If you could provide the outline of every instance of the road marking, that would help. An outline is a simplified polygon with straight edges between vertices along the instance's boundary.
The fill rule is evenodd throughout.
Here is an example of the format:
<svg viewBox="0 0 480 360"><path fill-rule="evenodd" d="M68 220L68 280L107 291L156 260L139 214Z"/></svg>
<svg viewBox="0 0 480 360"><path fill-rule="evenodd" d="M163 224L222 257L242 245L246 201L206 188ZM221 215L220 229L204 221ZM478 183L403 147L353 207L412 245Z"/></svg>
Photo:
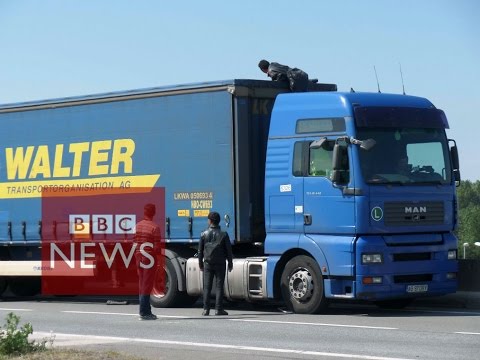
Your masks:
<svg viewBox="0 0 480 360"><path fill-rule="evenodd" d="M300 325L323 326L337 327L358 328L372 329L391 330L398 330L398 328L369 326L357 325L333 324L321 323L297 322L273 321L265 320L243 319L228 319L222 318L229 321L251 322L264 323L271 323L293 325ZM83 314L106 315L134 316L138 316L138 314L124 313L104 312L82 311L61 311L62 313ZM180 316L164 315L157 315L157 317L162 318L167 318L196 319L197 317Z"/></svg>
<svg viewBox="0 0 480 360"><path fill-rule="evenodd" d="M256 322L261 323L273 323L277 324L300 325L323 326L337 327L358 328L374 329L389 330L398 330L398 328L388 327L365 326L361 325L353 325L339 324L321 323L299 322L291 322L281 321L265 320L243 319L227 319L230 321Z"/></svg>
<svg viewBox="0 0 480 360"><path fill-rule="evenodd" d="M106 312L102 312L84 311L61 311L62 313L81 314L85 314L104 315L111 315L130 316L139 316L138 314L122 313Z"/></svg>
<svg viewBox="0 0 480 360"><path fill-rule="evenodd" d="M406 358L397 358L356 354L334 353L329 352L307 351L292 349L271 348L248 346L210 343L203 343L150 339L134 338L121 337L99 336L74 334L54 333L55 339L64 340L71 340L72 338L76 338L84 345L86 338L96 342L100 341L111 342L127 342L146 343L164 345L175 345L205 348L213 348L239 350L247 351L288 354L305 355L319 357L324 357L343 358L369 360L413 360ZM53 335L49 332L35 332L33 336L44 337ZM69 341L68 346L73 345Z"/></svg>
<svg viewBox="0 0 480 360"><path fill-rule="evenodd" d="M429 313L435 313L446 314L465 315L480 315L480 312L460 311L451 311L443 310L445 311L439 310L424 310L420 309L416 310L412 309L403 309L402 311L406 312L410 312Z"/></svg>
<svg viewBox="0 0 480 360"><path fill-rule="evenodd" d="M105 312L82 311L81 311L61 311L62 313L83 314L105 315L111 315L130 316L139 316L139 314L125 313ZM162 318L180 318L184 319L185 318L190 318L186 316L161 315L157 315L157 317Z"/></svg>
<svg viewBox="0 0 480 360"><path fill-rule="evenodd" d="M16 308L0 308L0 311L24 311L26 312L33 311L32 309L28 309Z"/></svg>
<svg viewBox="0 0 480 360"><path fill-rule="evenodd" d="M267 320L243 319L235 319L221 318L224 320L240 322L269 323L275 324L294 325L320 326L329 327L359 328L385 330L397 330L400 328L375 326L353 325L341 324L323 323L295 322ZM106 315L133 316L139 316L138 314L130 313L103 312L85 311L61 311L62 313L81 314ZM157 315L158 318L168 318L191 319L199 319L197 317L166 315ZM0 308L0 310L11 311L34 311L31 309L14 309ZM454 332L455 334L472 335L480 335L480 333L470 332ZM148 339L138 339L138 341L142 340L149 341ZM302 352L302 354L309 354L309 352ZM376 358L368 357L367 359L374 359ZM388 360L392 358L384 358ZM380 357L379 359L384 359Z"/></svg>

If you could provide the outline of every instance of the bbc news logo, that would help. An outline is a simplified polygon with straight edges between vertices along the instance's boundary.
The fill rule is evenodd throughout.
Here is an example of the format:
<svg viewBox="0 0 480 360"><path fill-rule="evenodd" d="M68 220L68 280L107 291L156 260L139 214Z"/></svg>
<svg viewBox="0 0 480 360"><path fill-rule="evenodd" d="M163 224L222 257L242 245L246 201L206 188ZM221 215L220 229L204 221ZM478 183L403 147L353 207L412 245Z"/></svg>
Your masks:
<svg viewBox="0 0 480 360"><path fill-rule="evenodd" d="M136 188L135 191L120 193L96 192L90 196L51 196L47 193L42 195L42 245L41 249L42 267L42 293L48 295L135 295L149 293L164 295L165 287L165 188ZM146 205L155 204L156 210L151 223L144 223ZM150 229L155 229L154 236L149 233Z"/></svg>
<svg viewBox="0 0 480 360"><path fill-rule="evenodd" d="M155 245L151 242L145 242L141 244L134 242L122 243L117 240L111 239L106 243L98 243L88 238L90 234L94 235L105 234L103 235L136 234L136 214L69 214L69 233L75 236L79 235L82 238L87 238L87 241L78 243L62 244L66 251L60 246L54 243L50 247L50 268L55 269L57 260L63 261L71 270L77 267L81 269L94 269L97 267L96 262L100 262L106 264L109 270L115 264L121 263L126 270L131 264L135 253L139 253L147 263L143 262L139 262L138 266L143 269L151 269L155 264L155 259L152 255ZM103 257L101 259L97 258L99 254Z"/></svg>
<svg viewBox="0 0 480 360"><path fill-rule="evenodd" d="M50 265L49 269L55 270L57 262L60 261L61 267L65 269L65 264L70 269L94 269L97 267L96 262L100 261L106 265L110 270L115 262L116 267L121 261L124 268L128 269L131 264L135 253L138 253L149 262L140 261L138 266L143 269L150 269L155 266L155 257L151 254L154 250L154 244L150 242L146 242L141 244L134 243L125 245L119 242L113 244L109 244L90 242L83 242L81 243L70 243L68 249L64 250L65 246L61 246L54 243L50 244ZM99 258L99 253L104 258Z"/></svg>
<svg viewBox="0 0 480 360"><path fill-rule="evenodd" d="M87 235L92 234L97 235L102 234L106 235L119 234L135 234L136 216L135 214L88 214L71 214L69 217L69 233L72 235Z"/></svg>

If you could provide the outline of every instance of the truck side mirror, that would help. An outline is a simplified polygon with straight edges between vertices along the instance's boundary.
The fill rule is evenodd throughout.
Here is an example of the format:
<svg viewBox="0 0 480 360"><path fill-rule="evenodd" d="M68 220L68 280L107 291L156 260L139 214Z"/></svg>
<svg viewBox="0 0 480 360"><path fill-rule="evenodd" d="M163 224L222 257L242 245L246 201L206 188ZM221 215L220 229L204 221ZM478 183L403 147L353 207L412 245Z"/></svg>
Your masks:
<svg viewBox="0 0 480 360"><path fill-rule="evenodd" d="M352 137L351 137L347 139L347 143L356 144L354 145L359 145L363 150L367 150L367 151L374 147L376 145L376 141L375 140L370 138L365 140L359 140Z"/></svg>
<svg viewBox="0 0 480 360"><path fill-rule="evenodd" d="M310 149L320 149L327 140L327 139L328 138L324 137L320 139L312 142L310 145Z"/></svg>
<svg viewBox="0 0 480 360"><path fill-rule="evenodd" d="M341 179L342 172L338 170L332 170L332 172L331 179L333 183L339 183Z"/></svg>
<svg viewBox="0 0 480 360"><path fill-rule="evenodd" d="M453 169L453 173L455 182L459 185L461 180L461 178L459 166L459 162L458 149L456 145L455 145L450 148Z"/></svg>
<svg viewBox="0 0 480 360"><path fill-rule="evenodd" d="M336 143L334 146L332 158L332 172L331 179L333 183L345 183L345 177L344 175L348 170L345 166L346 163L348 163L348 158L346 158L348 155L346 151L346 147Z"/></svg>
<svg viewBox="0 0 480 360"><path fill-rule="evenodd" d="M376 141L373 139L367 139L362 141L360 147L363 149L368 151L376 145Z"/></svg>

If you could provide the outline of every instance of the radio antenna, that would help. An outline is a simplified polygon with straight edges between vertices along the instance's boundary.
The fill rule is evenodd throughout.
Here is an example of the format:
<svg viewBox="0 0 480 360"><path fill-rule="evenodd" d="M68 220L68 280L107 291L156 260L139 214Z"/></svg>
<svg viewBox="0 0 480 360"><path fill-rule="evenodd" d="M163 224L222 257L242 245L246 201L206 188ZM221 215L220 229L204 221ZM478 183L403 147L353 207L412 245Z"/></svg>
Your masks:
<svg viewBox="0 0 480 360"><path fill-rule="evenodd" d="M379 83L377 74L375 64L374 66L374 70L376 78L377 83L378 93L381 93Z"/></svg>
<svg viewBox="0 0 480 360"><path fill-rule="evenodd" d="M403 95L406 95L405 90L404 83L403 74L402 70L401 63L399 63L401 77L402 83Z"/></svg>

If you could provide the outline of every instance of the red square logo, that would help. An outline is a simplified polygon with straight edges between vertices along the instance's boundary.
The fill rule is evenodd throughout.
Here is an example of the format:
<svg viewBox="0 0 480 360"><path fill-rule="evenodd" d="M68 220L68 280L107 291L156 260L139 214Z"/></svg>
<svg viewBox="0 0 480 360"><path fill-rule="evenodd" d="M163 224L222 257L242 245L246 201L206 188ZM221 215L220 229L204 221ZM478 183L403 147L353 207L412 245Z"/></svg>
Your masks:
<svg viewBox="0 0 480 360"><path fill-rule="evenodd" d="M123 188L103 190L99 189L84 191L81 195L68 196L45 192L42 197L42 293L60 295L130 295L147 294L153 291L158 294L164 293L165 283L164 235L165 219L165 188Z"/></svg>

